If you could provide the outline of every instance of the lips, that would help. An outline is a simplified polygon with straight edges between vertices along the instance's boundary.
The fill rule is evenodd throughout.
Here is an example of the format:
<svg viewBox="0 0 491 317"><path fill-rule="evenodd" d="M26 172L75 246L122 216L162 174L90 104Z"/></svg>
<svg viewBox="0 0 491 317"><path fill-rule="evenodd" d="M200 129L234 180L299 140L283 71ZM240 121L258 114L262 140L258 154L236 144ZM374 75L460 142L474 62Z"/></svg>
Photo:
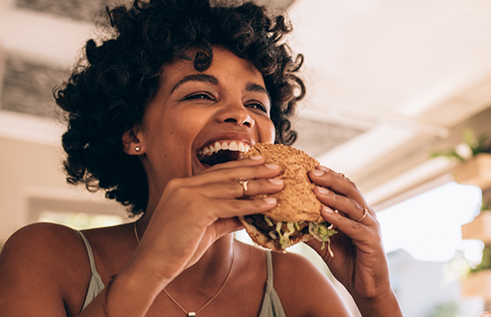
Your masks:
<svg viewBox="0 0 491 317"><path fill-rule="evenodd" d="M205 166L212 166L217 164L240 159L250 148L252 146L248 143L243 141L237 140L220 140L205 146L197 151L197 156L199 161Z"/></svg>

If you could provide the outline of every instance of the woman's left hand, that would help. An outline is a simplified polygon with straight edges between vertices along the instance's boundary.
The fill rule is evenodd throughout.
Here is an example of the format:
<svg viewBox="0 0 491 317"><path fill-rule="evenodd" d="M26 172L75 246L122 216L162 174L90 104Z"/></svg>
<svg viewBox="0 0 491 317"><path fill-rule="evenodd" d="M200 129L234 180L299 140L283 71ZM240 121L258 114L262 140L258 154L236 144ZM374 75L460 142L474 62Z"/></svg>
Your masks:
<svg viewBox="0 0 491 317"><path fill-rule="evenodd" d="M367 204L354 183L343 175L322 166L320 166L309 173L309 177L317 186L314 191L323 206L321 212L324 219L335 226L338 233L330 237L330 247L334 256L330 255L327 242L323 250L321 243L314 239L308 243L324 260L337 280L344 285L356 301L362 312L363 303L371 303L380 300L386 301L388 297L395 300L390 284L387 261L381 240L380 227L375 213Z"/></svg>

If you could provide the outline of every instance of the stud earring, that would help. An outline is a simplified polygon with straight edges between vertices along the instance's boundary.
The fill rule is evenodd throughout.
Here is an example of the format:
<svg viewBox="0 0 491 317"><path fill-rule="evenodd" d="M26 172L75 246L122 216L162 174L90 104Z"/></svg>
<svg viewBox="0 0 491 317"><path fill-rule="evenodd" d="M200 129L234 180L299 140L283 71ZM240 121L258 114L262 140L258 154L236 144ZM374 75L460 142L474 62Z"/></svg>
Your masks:
<svg viewBox="0 0 491 317"><path fill-rule="evenodd" d="M139 153L141 150L140 146L135 146L134 151L135 149L135 152Z"/></svg>

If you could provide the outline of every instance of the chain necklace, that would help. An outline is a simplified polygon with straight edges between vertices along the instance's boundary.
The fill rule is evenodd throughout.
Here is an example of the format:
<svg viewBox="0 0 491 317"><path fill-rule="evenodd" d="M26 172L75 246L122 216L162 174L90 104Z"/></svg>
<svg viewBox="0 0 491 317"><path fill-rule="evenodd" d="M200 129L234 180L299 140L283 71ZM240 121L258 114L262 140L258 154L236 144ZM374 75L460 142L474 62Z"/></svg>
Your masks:
<svg viewBox="0 0 491 317"><path fill-rule="evenodd" d="M169 294L165 288L163 290L168 297L188 316L196 316L196 314L202 310L212 302L221 292L225 286L231 275L233 269L235 258L235 244L233 240L232 244L233 248L233 253L232 262L228 273L222 285L218 291L216 292L214 296L209 299L206 303L197 310L194 312L188 312ZM138 234L137 228L136 224L138 223L134 222L134 231L136 239L138 244L140 244L140 240Z"/></svg>

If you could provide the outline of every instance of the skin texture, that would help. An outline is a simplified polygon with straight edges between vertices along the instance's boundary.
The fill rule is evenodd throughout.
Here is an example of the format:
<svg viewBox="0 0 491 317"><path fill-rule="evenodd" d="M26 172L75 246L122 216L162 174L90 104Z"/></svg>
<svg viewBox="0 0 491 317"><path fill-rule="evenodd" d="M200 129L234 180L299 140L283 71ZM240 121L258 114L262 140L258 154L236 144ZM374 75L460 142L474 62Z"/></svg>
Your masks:
<svg viewBox="0 0 491 317"><path fill-rule="evenodd" d="M142 122L123 135L123 148L128 155L138 155L146 171L149 185L149 202L145 215L137 222L140 244L135 240L132 224L84 231L94 250L97 268L106 286L113 274L118 274L107 295L107 316L178 316L182 313L161 290L165 288L182 306L191 311L200 308L221 286L230 268L234 242L236 255L235 264L229 281L222 292L199 316L257 316L261 307L266 277L265 253L262 249L233 241L231 232L242 228L235 216L264 212L276 205L274 200L238 200L243 194L243 188L237 181L241 176L250 179L247 195L274 193L282 189L283 184L269 181L280 173L277 165L265 165L262 156L215 165L206 169L197 159L196 152L215 140L238 140L250 144L274 141L274 127L269 117L269 98L261 75L248 60L241 59L222 47L214 47L214 61L206 71L197 72L190 61L178 60L163 67L167 70L160 80L158 92L149 103ZM61 226L49 224L35 224L20 230L7 242L0 257L0 316L104 316L102 304L107 288L80 314L90 275L90 271L85 247L77 232ZM352 221L361 217L366 204L353 183L325 167L309 173L310 179L320 187L313 190L325 207L322 216L342 231L332 239L333 259L315 242L309 243L324 259L334 274L351 292L364 316L402 316L389 283L387 264L381 243L379 225L372 209L361 222ZM274 253L273 257L275 286L288 316L350 316L331 283L306 258L293 254Z"/></svg>

